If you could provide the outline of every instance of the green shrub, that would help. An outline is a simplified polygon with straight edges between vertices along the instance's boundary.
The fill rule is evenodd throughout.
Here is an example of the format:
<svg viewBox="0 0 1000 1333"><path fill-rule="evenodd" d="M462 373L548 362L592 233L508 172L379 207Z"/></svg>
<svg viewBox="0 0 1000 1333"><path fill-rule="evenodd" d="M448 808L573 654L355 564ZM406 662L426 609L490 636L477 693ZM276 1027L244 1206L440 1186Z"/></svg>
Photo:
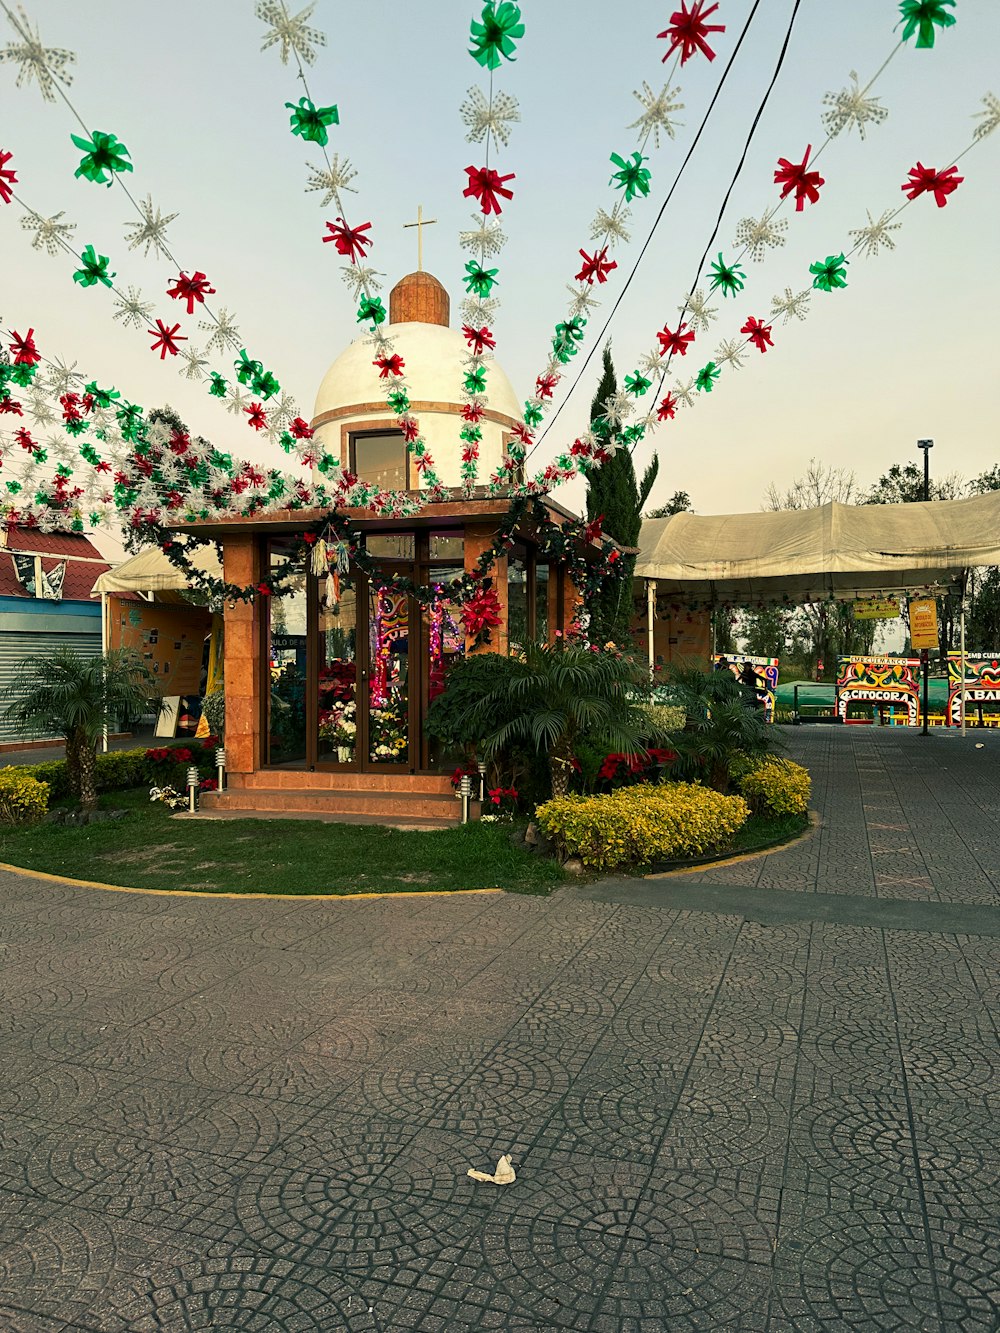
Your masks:
<svg viewBox="0 0 1000 1333"><path fill-rule="evenodd" d="M698 785L682 783L626 787L605 796L563 796L547 802L536 810L536 818L544 833L553 840L563 856L578 855L587 867L606 870L656 861L698 856L725 844L745 822L750 813L746 803L740 796L728 796Z"/></svg>
<svg viewBox="0 0 1000 1333"><path fill-rule="evenodd" d="M49 789L46 783L38 780L26 771L24 767L8 766L0 770L0 823L11 825L38 821L45 813L48 806Z"/></svg>
<svg viewBox="0 0 1000 1333"><path fill-rule="evenodd" d="M223 688L219 688L208 693L203 699L202 710L212 734L220 738L224 738L225 728L225 696Z"/></svg>
<svg viewBox="0 0 1000 1333"><path fill-rule="evenodd" d="M806 814L811 793L811 779L807 769L791 761L770 757L733 775L736 785L756 812L768 811L776 815Z"/></svg>
<svg viewBox="0 0 1000 1333"><path fill-rule="evenodd" d="M166 746L96 754L95 767L96 789L99 793L136 788L157 784L171 783L182 788L186 786L186 772L189 764L197 764L202 777L214 776L214 739L208 743L201 741L179 741ZM34 765L23 766L21 770L37 780L48 784L50 800L59 800L71 795L67 760L53 760ZM175 752L189 753L192 758L176 760L172 757ZM151 757L163 755L162 760Z"/></svg>

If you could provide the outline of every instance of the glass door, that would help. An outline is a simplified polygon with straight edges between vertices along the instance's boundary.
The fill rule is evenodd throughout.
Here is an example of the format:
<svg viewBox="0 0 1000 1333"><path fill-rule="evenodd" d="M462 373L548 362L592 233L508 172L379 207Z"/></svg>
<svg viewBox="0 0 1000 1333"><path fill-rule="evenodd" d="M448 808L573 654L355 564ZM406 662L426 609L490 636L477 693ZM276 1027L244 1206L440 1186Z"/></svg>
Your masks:
<svg viewBox="0 0 1000 1333"><path fill-rule="evenodd" d="M386 766L408 768L410 764L411 730L410 652L412 599L404 592L388 587L380 587L371 582L367 588L368 653L366 765L380 768Z"/></svg>
<svg viewBox="0 0 1000 1333"><path fill-rule="evenodd" d="M359 669L358 594L356 587L341 589L331 576L321 586L318 620L319 659L318 670L318 740L317 759L320 764L334 763L354 767L359 751L359 729L358 702Z"/></svg>

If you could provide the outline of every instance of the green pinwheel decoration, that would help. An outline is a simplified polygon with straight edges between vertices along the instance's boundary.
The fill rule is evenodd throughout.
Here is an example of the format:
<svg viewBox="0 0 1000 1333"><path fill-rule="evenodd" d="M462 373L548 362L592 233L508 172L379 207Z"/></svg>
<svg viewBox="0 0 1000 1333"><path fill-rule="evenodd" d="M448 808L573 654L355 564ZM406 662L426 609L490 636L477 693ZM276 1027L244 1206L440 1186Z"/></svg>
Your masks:
<svg viewBox="0 0 1000 1333"><path fill-rule="evenodd" d="M809 273L813 275L813 287L822 291L829 292L847 287L846 269L849 262L843 253L835 256L831 255L827 256L825 261L818 261L810 265Z"/></svg>
<svg viewBox="0 0 1000 1333"><path fill-rule="evenodd" d="M717 261L712 262L709 278L711 291L721 290L724 297L733 296L742 291L745 285L745 273L741 266L736 262L730 265L726 264L723 258L722 252L718 252Z"/></svg>
<svg viewBox="0 0 1000 1333"><path fill-rule="evenodd" d="M501 58L514 61L515 40L523 37L525 31L518 5L505 0L498 4L490 0L483 8L480 21L472 20L470 54L484 69L495 70L501 66Z"/></svg>
<svg viewBox="0 0 1000 1333"><path fill-rule="evenodd" d="M484 366L479 366L465 374L464 381L464 393L471 395L484 393L486 389L486 370Z"/></svg>
<svg viewBox="0 0 1000 1333"><path fill-rule="evenodd" d="M263 370L254 377L251 385L253 393L266 400L274 396L280 389L280 384L269 370Z"/></svg>
<svg viewBox="0 0 1000 1333"><path fill-rule="evenodd" d="M264 372L262 362L250 359L245 348L240 350L240 358L234 365L239 383L243 385L254 385L258 379Z"/></svg>
<svg viewBox="0 0 1000 1333"><path fill-rule="evenodd" d="M646 427L640 423L636 423L625 428L621 435L622 444L628 447L637 444L644 438L646 431Z"/></svg>
<svg viewBox="0 0 1000 1333"><path fill-rule="evenodd" d="M410 400L405 390L397 389L389 393L386 398L387 403L391 410L398 415L408 410L410 406Z"/></svg>
<svg viewBox="0 0 1000 1333"><path fill-rule="evenodd" d="M620 169L612 174L610 183L620 189L624 189L626 201L631 202L638 193L645 197L649 195L651 172L642 165L647 159L635 150L628 159L624 158L616 153L611 153L610 162Z"/></svg>
<svg viewBox="0 0 1000 1333"><path fill-rule="evenodd" d="M644 376L638 371L631 375L627 375L624 382L626 391L636 397L643 396L651 386L652 381L648 378Z"/></svg>
<svg viewBox="0 0 1000 1333"><path fill-rule="evenodd" d="M467 291L475 294L481 298L488 298L493 287L497 282L498 269L484 269L480 263L472 259L464 266L468 276L464 279Z"/></svg>
<svg viewBox="0 0 1000 1333"><path fill-rule="evenodd" d="M109 409L113 402L120 399L120 392L114 388L106 389L100 388L95 380L85 385L85 392L93 398L95 406L101 409Z"/></svg>
<svg viewBox="0 0 1000 1333"><path fill-rule="evenodd" d="M386 311L380 298L372 298L366 295L362 297L357 314L357 323L370 320L377 326L384 322L386 318Z"/></svg>
<svg viewBox="0 0 1000 1333"><path fill-rule="evenodd" d="M917 34L916 49L928 49L934 46L936 35L935 28L945 29L955 25L956 17L946 11L955 6L955 0L903 0L899 7L902 18L903 29L902 38L905 41Z"/></svg>
<svg viewBox="0 0 1000 1333"><path fill-rule="evenodd" d="M218 398L224 398L228 391L228 383L218 371L212 371L210 377L210 385L208 390L209 394Z"/></svg>
<svg viewBox="0 0 1000 1333"><path fill-rule="evenodd" d="M542 408L537 404L531 403L530 400L525 402L523 418L526 425L530 428L534 428L541 424L543 417Z"/></svg>
<svg viewBox="0 0 1000 1333"><path fill-rule="evenodd" d="M10 382L22 388L28 388L34 380L38 368L37 364L18 363L11 367L8 376Z"/></svg>
<svg viewBox="0 0 1000 1333"><path fill-rule="evenodd" d="M95 183L111 185L116 173L133 172L133 166L129 159L129 152L114 134L94 131L90 139L75 135L71 136L73 144L85 153L74 174L76 178L82 177Z"/></svg>
<svg viewBox="0 0 1000 1333"><path fill-rule="evenodd" d="M116 418L122 434L124 438L133 443L138 442L143 428L143 410L140 405L123 403L116 413Z"/></svg>
<svg viewBox="0 0 1000 1333"><path fill-rule="evenodd" d="M316 107L308 97L302 97L297 104L288 101L284 106L291 110L290 125L292 134L325 147L329 141L327 127L333 124L340 124L338 106Z"/></svg>
<svg viewBox="0 0 1000 1333"><path fill-rule="evenodd" d="M713 390L715 382L718 379L721 372L719 367L711 361L699 371L696 379L695 386L699 391L710 392Z"/></svg>
<svg viewBox="0 0 1000 1333"><path fill-rule="evenodd" d="M109 257L96 254L93 245L87 245L80 255L81 267L73 273L74 281L85 287L90 287L99 282L110 288L112 284L112 280L116 275L108 272Z"/></svg>
<svg viewBox="0 0 1000 1333"><path fill-rule="evenodd" d="M567 321L559 323L555 326L555 335L552 341L554 355L561 364L567 364L570 358L576 355L578 350L578 345L583 339L586 322L584 318L577 316Z"/></svg>

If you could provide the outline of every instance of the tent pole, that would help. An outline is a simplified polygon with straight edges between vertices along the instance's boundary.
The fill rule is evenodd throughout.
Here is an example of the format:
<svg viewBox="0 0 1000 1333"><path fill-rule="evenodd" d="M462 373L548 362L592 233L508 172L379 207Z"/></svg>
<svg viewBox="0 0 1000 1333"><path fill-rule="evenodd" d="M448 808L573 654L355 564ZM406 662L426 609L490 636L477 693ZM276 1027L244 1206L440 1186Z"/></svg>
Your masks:
<svg viewBox="0 0 1000 1333"><path fill-rule="evenodd" d="M656 592L656 584L654 580L647 580L646 584L647 596L647 640L649 671L650 679L653 679L655 671L654 642L654 619Z"/></svg>
<svg viewBox="0 0 1000 1333"><path fill-rule="evenodd" d="M966 640L965 603L965 584L963 579L963 584L960 605L960 692L959 696L961 735L966 736Z"/></svg>
<svg viewBox="0 0 1000 1333"><path fill-rule="evenodd" d="M106 660L109 644L108 609L108 594L102 591L101 596L101 644L102 660ZM102 734L102 751L107 754L109 746L108 719L106 703L103 711Z"/></svg>

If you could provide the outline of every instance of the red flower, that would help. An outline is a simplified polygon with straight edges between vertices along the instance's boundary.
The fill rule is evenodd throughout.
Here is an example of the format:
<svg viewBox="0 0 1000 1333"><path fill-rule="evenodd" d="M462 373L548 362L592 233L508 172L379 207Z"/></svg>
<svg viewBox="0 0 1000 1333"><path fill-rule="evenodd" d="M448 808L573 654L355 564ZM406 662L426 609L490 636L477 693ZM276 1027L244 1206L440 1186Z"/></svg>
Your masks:
<svg viewBox="0 0 1000 1333"><path fill-rule="evenodd" d="M0 415L6 414L23 416L22 404L10 397L0 398Z"/></svg>
<svg viewBox="0 0 1000 1333"><path fill-rule="evenodd" d="M477 355L483 352L484 348L495 349L495 339L486 325L477 330L468 325L463 325L461 330L469 346Z"/></svg>
<svg viewBox="0 0 1000 1333"><path fill-rule="evenodd" d="M258 432L267 427L267 416L262 404L258 402L251 402L250 407L243 409L244 413L248 416L248 425Z"/></svg>
<svg viewBox="0 0 1000 1333"><path fill-rule="evenodd" d="M553 391L559 381L559 376L552 374L545 374L536 377L536 393L539 398L551 399L553 395Z"/></svg>
<svg viewBox="0 0 1000 1333"><path fill-rule="evenodd" d="M23 427L16 429L14 438L21 447L33 455L37 451L39 447L32 437L27 428Z"/></svg>
<svg viewBox="0 0 1000 1333"><path fill-rule="evenodd" d="M10 350L14 355L14 364L34 365L41 361L41 356L35 345L33 337L34 328L29 328L28 333L22 338L16 330L12 330L12 341L10 345Z"/></svg>
<svg viewBox="0 0 1000 1333"><path fill-rule="evenodd" d="M187 763L193 759L193 753L187 746L170 751L169 749L167 752L175 761Z"/></svg>
<svg viewBox="0 0 1000 1333"><path fill-rule="evenodd" d="M63 419L67 422L80 420L82 416L80 409L80 396L73 392L68 392L60 397L59 401L63 409Z"/></svg>
<svg viewBox="0 0 1000 1333"><path fill-rule="evenodd" d="M469 184L463 192L463 197L473 197L480 201L482 214L487 215L493 212L498 215L502 212L498 196L508 200L513 199L513 192L505 187L504 183L515 178L514 172L502 176L493 169L488 167L477 168L470 166L465 169L469 179Z"/></svg>
<svg viewBox="0 0 1000 1333"><path fill-rule="evenodd" d="M167 294L174 299L184 300L187 305L187 313L192 316L195 304L203 304L207 294L214 294L216 289L210 286L206 274L197 270L190 278L183 270L174 281L173 287L167 287Z"/></svg>
<svg viewBox="0 0 1000 1333"><path fill-rule="evenodd" d="M351 229L342 217L338 216L335 223L326 222L325 226L331 234L322 238L324 243L334 241L337 253L349 257L352 264L356 264L359 258L364 259L366 254L366 247L372 246L372 239L364 234L372 227L371 221Z"/></svg>
<svg viewBox="0 0 1000 1333"><path fill-rule="evenodd" d="M606 246L590 257L581 247L579 253L584 262L580 271L576 276L576 281L585 281L592 286L596 276L599 285L607 282L607 274L613 269L617 267L616 261L608 261L607 256L607 248Z"/></svg>
<svg viewBox="0 0 1000 1333"><path fill-rule="evenodd" d="M957 166L952 166L941 172L932 167L925 167L918 161L915 167L909 170L909 180L901 186L901 190L906 193L911 201L925 193L933 193L938 207L944 207L949 197L966 178L957 175Z"/></svg>
<svg viewBox="0 0 1000 1333"><path fill-rule="evenodd" d="M513 430L513 434L522 445L529 446L532 444L534 439L533 432L522 422L517 422Z"/></svg>
<svg viewBox="0 0 1000 1333"><path fill-rule="evenodd" d="M661 345L661 354L665 356L677 354L682 356L686 355L689 345L695 340L695 333L691 331L684 332L687 328L686 323L681 323L676 331L672 331L665 325L662 331L656 335Z"/></svg>
<svg viewBox="0 0 1000 1333"><path fill-rule="evenodd" d="M391 355L377 358L372 362L380 371L380 378L386 379L388 375L402 376L405 363L402 357L396 353Z"/></svg>
<svg viewBox="0 0 1000 1333"><path fill-rule="evenodd" d="M414 443L419 437L419 427L417 422L412 418L405 418L400 421L400 427L404 440L407 444Z"/></svg>
<svg viewBox="0 0 1000 1333"><path fill-rule="evenodd" d="M262 582L256 585L256 591L263 597L267 597L271 596L271 588L266 583Z"/></svg>
<svg viewBox="0 0 1000 1333"><path fill-rule="evenodd" d="M461 415L464 420L471 423L478 423L482 418L482 408L480 404L475 402L467 402L462 405L461 411Z"/></svg>
<svg viewBox="0 0 1000 1333"><path fill-rule="evenodd" d="M12 154L0 148L0 201L8 205L12 200L12 191L10 187L17 183L17 175L12 169L6 168L6 163L12 160Z"/></svg>
<svg viewBox="0 0 1000 1333"><path fill-rule="evenodd" d="M794 163L783 157L778 159L778 169L774 174L774 182L782 185L781 198L786 198L794 189L796 202L796 211L802 211L806 202L814 203L819 201L819 190L826 182L817 171L806 171L811 149L810 144L801 163Z"/></svg>
<svg viewBox="0 0 1000 1333"><path fill-rule="evenodd" d="M657 418L661 422L675 417L677 409L679 405L678 401L672 393L668 392L665 397L661 400L658 407Z"/></svg>
<svg viewBox="0 0 1000 1333"><path fill-rule="evenodd" d="M308 424L300 417L297 417L290 423L289 430L292 436L297 439L311 439L314 433Z"/></svg>
<svg viewBox="0 0 1000 1333"><path fill-rule="evenodd" d="M725 25L710 25L704 21L719 8L718 2L703 10L704 0L696 0L689 12L686 0L681 0L681 9L672 13L669 27L663 32L657 34L658 38L669 38L670 44L663 58L663 64L675 50L680 50L681 66L694 54L700 50L711 62L716 57L706 40L707 34L726 31Z"/></svg>
<svg viewBox="0 0 1000 1333"><path fill-rule="evenodd" d="M500 604L497 592L493 588L481 590L465 602L459 615L468 635L475 637L492 628L499 626L501 622Z"/></svg>
<svg viewBox="0 0 1000 1333"><path fill-rule="evenodd" d="M187 340L186 335L179 335L178 330L182 326L178 323L168 328L162 320L156 319L156 329L150 328L147 332L155 337L150 350L160 351L161 362L168 353L175 357L179 352L177 342Z"/></svg>
<svg viewBox="0 0 1000 1333"><path fill-rule="evenodd" d="M769 347L773 346L771 334L773 326L762 322L751 316L741 328L740 332L747 334L749 339L758 349L761 353L765 353Z"/></svg>
<svg viewBox="0 0 1000 1333"><path fill-rule="evenodd" d="M218 784L217 779L209 777L201 779L199 786L200 791L214 791L218 789Z"/></svg>

